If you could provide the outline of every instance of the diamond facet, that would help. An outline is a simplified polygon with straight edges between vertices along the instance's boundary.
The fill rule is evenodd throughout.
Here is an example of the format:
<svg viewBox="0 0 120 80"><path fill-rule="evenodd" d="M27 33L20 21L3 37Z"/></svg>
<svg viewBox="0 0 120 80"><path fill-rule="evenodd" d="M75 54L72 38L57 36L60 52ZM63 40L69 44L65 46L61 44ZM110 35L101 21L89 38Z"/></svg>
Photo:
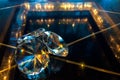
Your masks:
<svg viewBox="0 0 120 80"><path fill-rule="evenodd" d="M49 53L54 55L59 56L66 57L68 54L68 49L64 41L60 36L53 32L49 31L45 31L45 29L41 29L41 28L37 30L26 35L24 35L18 39L17 44L18 42L17 49L15 55L15 59L17 64L20 71L30 77L32 74L32 76L34 75L38 75L42 73L47 66L48 68L48 64L50 60L49 59L48 53L49 55Z"/></svg>

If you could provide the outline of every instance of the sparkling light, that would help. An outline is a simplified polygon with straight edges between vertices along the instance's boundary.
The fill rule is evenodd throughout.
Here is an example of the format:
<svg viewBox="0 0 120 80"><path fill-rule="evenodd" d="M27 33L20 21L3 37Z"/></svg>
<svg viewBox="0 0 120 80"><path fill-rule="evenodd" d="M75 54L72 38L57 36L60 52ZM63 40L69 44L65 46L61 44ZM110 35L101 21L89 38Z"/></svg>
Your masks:
<svg viewBox="0 0 120 80"><path fill-rule="evenodd" d="M93 8L92 10L95 16L96 14L97 16L98 12L97 9L95 9Z"/></svg>
<svg viewBox="0 0 120 80"><path fill-rule="evenodd" d="M63 9L66 10L71 10L75 8L75 5L72 3L63 3L59 6Z"/></svg>
<svg viewBox="0 0 120 80"><path fill-rule="evenodd" d="M38 3L36 4L35 5L36 10L41 10L42 7L41 4Z"/></svg>
<svg viewBox="0 0 120 80"><path fill-rule="evenodd" d="M104 22L103 21L102 17L100 16L97 17L97 18L100 23Z"/></svg>
<svg viewBox="0 0 120 80"><path fill-rule="evenodd" d="M41 28L31 33L24 35L18 39L17 43L18 45L17 44L17 49L15 55L15 60L18 66L18 68L23 74L27 75L30 80L30 76L35 76L41 74L48 65L49 61L49 57L48 54L51 54L59 56L66 57L68 54L68 49L63 40L60 36L54 33L49 31L44 31L46 30L42 28L41 30Z"/></svg>
<svg viewBox="0 0 120 80"><path fill-rule="evenodd" d="M54 10L54 4L50 3L48 4L47 2L44 6L44 9L47 10Z"/></svg>
<svg viewBox="0 0 120 80"><path fill-rule="evenodd" d="M30 4L28 3L24 3L24 6L26 10L30 10Z"/></svg>

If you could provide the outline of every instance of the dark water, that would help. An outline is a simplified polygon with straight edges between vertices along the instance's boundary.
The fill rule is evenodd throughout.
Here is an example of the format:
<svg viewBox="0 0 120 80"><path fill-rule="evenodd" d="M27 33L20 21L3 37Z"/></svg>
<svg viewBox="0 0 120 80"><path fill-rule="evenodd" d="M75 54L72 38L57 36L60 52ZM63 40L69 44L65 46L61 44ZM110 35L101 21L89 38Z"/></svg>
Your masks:
<svg viewBox="0 0 120 80"><path fill-rule="evenodd" d="M92 17L88 11L81 12L77 11L73 11L75 12L44 12L34 13L30 12L27 17L27 23L24 32L25 34L29 32L31 32L39 28L44 28L47 30L52 31L60 35L65 41L67 43L71 42L78 39L86 36L92 33L93 32L99 31L99 30L95 22ZM79 42L71 46L69 46L69 55L64 59L68 59L73 61L80 62L93 66L102 68L115 71L119 71L118 63L116 61L113 56L112 52L109 47L104 38L102 34L100 34L95 36L94 36ZM70 64L63 62L58 61L63 64L60 71L56 72L51 72L51 74L47 75L47 79L45 80L120 80L120 78L116 76L100 72L89 69L86 68L82 69L78 66ZM70 22L64 22L58 23L63 19L68 20L66 19L71 19L74 21ZM48 19L54 19L54 21L48 25L48 24L44 21ZM87 17L88 21L82 22L78 22L76 21L74 20L81 19L79 20L86 19ZM42 19L44 20L43 23L39 24L39 23L35 21L38 19ZM73 28L72 23L75 21L75 24ZM60 66L59 63L55 65L58 67ZM92 30L90 30L89 26L92 26ZM21 78L21 80L26 80L23 78ZM16 80L17 80L16 76L15 79ZM18 76L18 74L15 75ZM17 72L19 72L18 70ZM20 75L19 77L21 77Z"/></svg>

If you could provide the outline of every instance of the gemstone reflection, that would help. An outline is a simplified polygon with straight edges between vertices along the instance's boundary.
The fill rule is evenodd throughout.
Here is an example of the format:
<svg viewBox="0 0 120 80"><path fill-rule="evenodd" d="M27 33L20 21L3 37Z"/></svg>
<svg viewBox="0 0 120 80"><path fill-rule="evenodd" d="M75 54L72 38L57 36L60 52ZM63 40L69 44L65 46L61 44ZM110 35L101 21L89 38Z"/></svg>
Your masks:
<svg viewBox="0 0 120 80"><path fill-rule="evenodd" d="M68 48L63 39L61 38L63 37L61 37L55 33L50 31L45 31L45 34L48 36L44 36L44 41L47 45L48 49L49 50L51 54L58 56L66 57L68 54Z"/></svg>
<svg viewBox="0 0 120 80"><path fill-rule="evenodd" d="M46 30L41 28L37 30L26 35L21 36L23 37L18 38L17 42L18 46L17 44L17 49L15 53L15 60L18 66L18 68L21 72L29 77L30 80L32 76L41 75L44 75L42 74L46 68L47 66L48 68L48 64L50 60L48 55L51 54L58 56L66 57L68 54L68 48L65 43L63 39L60 36L53 32L49 31L44 31ZM38 76L37 78L41 78L42 77Z"/></svg>

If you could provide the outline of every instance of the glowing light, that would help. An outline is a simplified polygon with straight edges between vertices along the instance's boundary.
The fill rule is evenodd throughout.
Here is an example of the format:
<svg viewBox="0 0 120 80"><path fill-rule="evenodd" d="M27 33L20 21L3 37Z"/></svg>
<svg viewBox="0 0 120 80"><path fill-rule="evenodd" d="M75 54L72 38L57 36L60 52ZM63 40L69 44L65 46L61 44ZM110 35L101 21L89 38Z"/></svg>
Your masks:
<svg viewBox="0 0 120 80"><path fill-rule="evenodd" d="M91 8L92 7L92 3L89 2L85 2L87 3L84 3L84 7L87 8Z"/></svg>
<svg viewBox="0 0 120 80"><path fill-rule="evenodd" d="M25 15L21 15L21 20L25 20L26 18L26 16Z"/></svg>
<svg viewBox="0 0 120 80"><path fill-rule="evenodd" d="M41 51L42 54L46 54L46 52L42 50Z"/></svg>
<svg viewBox="0 0 120 80"><path fill-rule="evenodd" d="M43 27L41 30L41 28L31 33L24 35L18 39L17 44L18 44L17 47L15 55L15 60L18 66L18 69L24 74L30 76L34 75L35 76L41 74L48 65L49 61L49 57L48 54L51 54L63 57L66 57L68 54L68 48L61 37L58 35L52 32L48 31L43 31ZM52 21L51 19L48 20Z"/></svg>
<svg viewBox="0 0 120 80"><path fill-rule="evenodd" d="M77 19L78 24L80 21L80 19Z"/></svg>
<svg viewBox="0 0 120 80"><path fill-rule="evenodd" d="M26 18L25 14L23 17L24 21Z"/></svg>
<svg viewBox="0 0 120 80"><path fill-rule="evenodd" d="M61 24L61 22L57 23L60 24Z"/></svg>
<svg viewBox="0 0 120 80"><path fill-rule="evenodd" d="M95 15L99 14L98 13L97 9L94 9L92 10L94 14Z"/></svg>
<svg viewBox="0 0 120 80"><path fill-rule="evenodd" d="M24 5L25 9L30 10L30 4L28 3L24 3Z"/></svg>
<svg viewBox="0 0 120 80"><path fill-rule="evenodd" d="M98 34L103 32L114 28L118 26L119 24L120 26L120 23L119 23L117 24L116 24L107 28L104 29L94 33L95 34L91 34L84 37L76 40L67 44L67 46L70 46L76 43L86 39L93 36L94 35Z"/></svg>
<svg viewBox="0 0 120 80"><path fill-rule="evenodd" d="M89 26L89 30L92 30L92 26Z"/></svg>
<svg viewBox="0 0 120 80"><path fill-rule="evenodd" d="M41 4L37 3L35 6L36 10L40 10L41 8Z"/></svg>
<svg viewBox="0 0 120 80"><path fill-rule="evenodd" d="M22 49L19 51L23 54L26 52L24 51L26 50Z"/></svg>
<svg viewBox="0 0 120 80"><path fill-rule="evenodd" d="M87 22L89 20L86 18L82 20L84 21L82 22Z"/></svg>
<svg viewBox="0 0 120 80"><path fill-rule="evenodd" d="M9 59L13 58L11 57L13 56L9 56Z"/></svg>
<svg viewBox="0 0 120 80"><path fill-rule="evenodd" d="M74 9L75 5L71 3L62 3L60 6L61 8L66 10L70 10Z"/></svg>
<svg viewBox="0 0 120 80"><path fill-rule="evenodd" d="M50 27L50 24L47 24L47 27Z"/></svg>
<svg viewBox="0 0 120 80"><path fill-rule="evenodd" d="M11 62L10 58L8 61L9 65Z"/></svg>
<svg viewBox="0 0 120 80"><path fill-rule="evenodd" d="M74 24L73 22L72 27L75 27L75 23Z"/></svg>
<svg viewBox="0 0 120 80"><path fill-rule="evenodd" d="M22 36L22 33L23 32L19 31L19 37Z"/></svg>
<svg viewBox="0 0 120 80"><path fill-rule="evenodd" d="M7 80L7 76L5 76L4 75L3 80Z"/></svg>
<svg viewBox="0 0 120 80"><path fill-rule="evenodd" d="M84 64L81 64L81 67L84 67Z"/></svg>
<svg viewBox="0 0 120 80"><path fill-rule="evenodd" d="M42 18L41 20L42 24L44 21Z"/></svg>
<svg viewBox="0 0 120 80"><path fill-rule="evenodd" d="M16 32L16 38L18 38L18 32Z"/></svg>
<svg viewBox="0 0 120 80"><path fill-rule="evenodd" d="M83 10L83 3L78 3L76 7L81 10L82 8Z"/></svg>
<svg viewBox="0 0 120 80"><path fill-rule="evenodd" d="M37 29L39 30L34 31L36 32L30 33L19 38L17 42L18 42L17 49L15 55L15 60L18 66L18 69L24 74L30 76L35 75L42 74L43 68L45 69L46 68L49 61L49 58L46 53L47 49L46 51L47 46L46 48L45 44L42 43L40 39L41 39L40 37L43 30L44 29Z"/></svg>
<svg viewBox="0 0 120 80"><path fill-rule="evenodd" d="M54 19L47 19L44 21L48 24L50 24L54 22Z"/></svg>
<svg viewBox="0 0 120 80"><path fill-rule="evenodd" d="M63 48L63 45L61 44L58 46L61 48Z"/></svg>
<svg viewBox="0 0 120 80"><path fill-rule="evenodd" d="M103 21L102 17L100 16L97 17L97 18L100 23L104 22Z"/></svg>
<svg viewBox="0 0 120 80"><path fill-rule="evenodd" d="M60 36L53 32L47 31L44 33L49 37L47 37L44 39L48 41L44 43L48 45L47 46L51 54L58 56L66 57L68 54L68 48L65 43L64 41Z"/></svg>
<svg viewBox="0 0 120 80"><path fill-rule="evenodd" d="M54 10L54 4L50 3L48 5L48 3L44 5L44 9L47 10Z"/></svg>
<svg viewBox="0 0 120 80"><path fill-rule="evenodd" d="M114 40L114 39L111 35L110 37L110 41L113 42Z"/></svg>
<svg viewBox="0 0 120 80"><path fill-rule="evenodd" d="M120 52L120 45L118 44L116 45L118 52Z"/></svg>

